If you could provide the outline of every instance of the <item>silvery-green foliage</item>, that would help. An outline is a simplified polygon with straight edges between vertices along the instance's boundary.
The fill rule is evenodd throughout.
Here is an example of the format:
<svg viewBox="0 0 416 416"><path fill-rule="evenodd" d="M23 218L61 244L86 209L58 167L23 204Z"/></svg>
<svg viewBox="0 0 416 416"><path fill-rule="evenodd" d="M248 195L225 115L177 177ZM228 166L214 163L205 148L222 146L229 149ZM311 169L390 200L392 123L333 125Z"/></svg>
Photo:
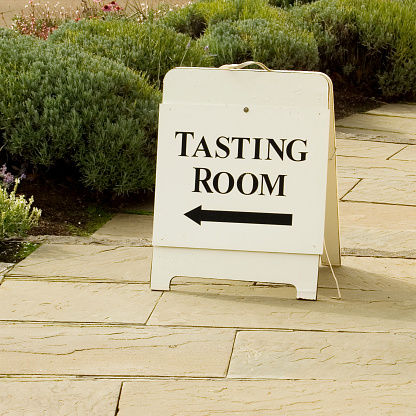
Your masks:
<svg viewBox="0 0 416 416"><path fill-rule="evenodd" d="M272 69L291 70L315 70L318 66L318 52L316 43L312 34L289 24L284 19L271 22L264 19L248 19L235 21L225 21L209 26L205 34L199 41L202 45L207 46L214 57L216 65L242 62L252 60L261 62Z"/></svg>
<svg viewBox="0 0 416 416"><path fill-rule="evenodd" d="M416 95L416 49L414 45L416 37L416 27L415 23L416 3L412 0L321 0L304 6L291 8L289 15L295 25L298 25L313 33L317 41L320 58L320 70L330 73L338 73L345 82L353 83L367 91L389 98L401 98L414 99Z"/></svg>
<svg viewBox="0 0 416 416"><path fill-rule="evenodd" d="M16 37L2 37L0 44L0 130L5 149L9 152L40 168L71 169L71 174L75 171L83 183L94 190L123 194L141 189L153 189L154 183L158 106L161 96L160 92L149 84L146 77L112 60L87 53L75 45L55 44L20 35ZM100 162L94 160L90 153Z"/></svg>
<svg viewBox="0 0 416 416"><path fill-rule="evenodd" d="M49 37L49 41L56 43L60 42L77 46L94 55L109 58L139 72L144 73L152 83L160 86L165 75L170 69L179 66L211 66L211 57L189 36L181 33L177 33L174 29L163 24L158 21L140 23L128 20L119 19L117 20L84 20L77 22L70 22L60 27Z"/></svg>

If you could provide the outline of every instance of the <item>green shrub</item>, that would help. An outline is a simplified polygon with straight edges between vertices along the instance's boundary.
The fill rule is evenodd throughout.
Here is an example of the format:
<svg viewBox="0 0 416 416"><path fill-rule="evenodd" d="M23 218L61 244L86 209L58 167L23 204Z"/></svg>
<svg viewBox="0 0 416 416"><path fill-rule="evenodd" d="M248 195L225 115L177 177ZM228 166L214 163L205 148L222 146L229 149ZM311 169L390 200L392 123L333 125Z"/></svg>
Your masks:
<svg viewBox="0 0 416 416"><path fill-rule="evenodd" d="M15 38L19 35L16 32L11 29L7 28L0 27L0 38Z"/></svg>
<svg viewBox="0 0 416 416"><path fill-rule="evenodd" d="M232 21L252 19L279 20L284 12L280 9L271 6L267 0L199 0L179 10L173 11L165 16L162 20L164 24L174 28L177 32L185 33L195 38L200 37L208 26L224 21L232 20Z"/></svg>
<svg viewBox="0 0 416 416"><path fill-rule="evenodd" d="M20 180L16 180L14 189L9 193L5 187L0 186L0 240L4 240L6 238L18 236L23 236L34 226L36 226L41 215L41 211L37 208L32 207L33 201L33 197L27 201L23 196L16 196L16 190Z"/></svg>
<svg viewBox="0 0 416 416"><path fill-rule="evenodd" d="M302 70L312 70L318 67L318 50L312 34L289 25L284 21L269 22L263 19L248 19L250 20L226 21L210 26L200 41L201 44L209 47L209 51L214 55L216 66L229 63L238 63L249 60L260 61L271 69Z"/></svg>
<svg viewBox="0 0 416 416"><path fill-rule="evenodd" d="M146 73L152 83L160 85L166 73L175 66L211 66L211 58L195 41L185 34L177 33L174 29L157 22L146 22L141 24L134 21L120 19L103 21L99 20L84 20L77 22L71 22L62 26L49 37L49 41L55 42L64 42L68 44L74 44L95 55L103 56L122 63L132 69Z"/></svg>
<svg viewBox="0 0 416 416"><path fill-rule="evenodd" d="M388 0L321 0L311 4L291 9L290 15L294 23L300 25L313 32L316 38L320 55L320 70L330 73L338 73L345 81L354 83L387 98L404 98L413 99L416 95L416 49L413 44L416 37L416 28L414 21L416 7L413 1L409 0L392 1Z"/></svg>
<svg viewBox="0 0 416 416"><path fill-rule="evenodd" d="M0 47L2 62L0 69L0 130L5 147L11 154L21 156L24 160L39 167L69 169L70 173L77 172L82 182L96 191L109 191L120 194L153 188L154 182L158 104L160 100L160 92L151 87L144 77L120 64L108 59L89 54L73 45L58 45L24 36L13 38L3 38Z"/></svg>
<svg viewBox="0 0 416 416"><path fill-rule="evenodd" d="M174 29L177 32L185 34L195 39L199 38L204 32L207 26L208 17L202 8L195 3L191 3L191 4L178 10L172 11L162 18L162 23Z"/></svg>
<svg viewBox="0 0 416 416"><path fill-rule="evenodd" d="M242 38L236 25L235 22L228 21L226 22L222 22L211 26L200 40L201 45L207 46L214 57L214 65L218 66L231 63L238 63L251 60L250 46L248 42Z"/></svg>

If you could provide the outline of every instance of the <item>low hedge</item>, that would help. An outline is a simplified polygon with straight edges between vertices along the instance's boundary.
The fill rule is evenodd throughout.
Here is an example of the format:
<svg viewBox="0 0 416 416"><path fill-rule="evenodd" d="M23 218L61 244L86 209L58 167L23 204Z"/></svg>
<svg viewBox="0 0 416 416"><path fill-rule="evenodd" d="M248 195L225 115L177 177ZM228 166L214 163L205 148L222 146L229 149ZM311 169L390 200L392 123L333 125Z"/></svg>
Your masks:
<svg viewBox="0 0 416 416"><path fill-rule="evenodd" d="M199 0L181 9L172 11L162 18L163 23L181 33L185 33L195 38L202 36L208 26L213 25L225 21L234 21L252 19L264 19L270 21L281 20L284 16L286 12L281 9L271 6L268 0Z"/></svg>
<svg viewBox="0 0 416 416"><path fill-rule="evenodd" d="M47 42L73 44L92 54L105 57L121 63L134 70L145 73L151 82L160 85L166 73L175 66L211 66L211 58L209 54L187 35L181 33L177 33L174 29L159 22L150 22L140 23L126 19L108 20L84 20L77 22L70 22L61 26L49 38Z"/></svg>
<svg viewBox="0 0 416 416"><path fill-rule="evenodd" d="M368 92L383 96L388 99L397 98L415 99L416 95L416 49L413 44L416 37L416 26L414 22L416 7L413 0L321 0L311 4L291 9L290 16L292 22L312 32L317 40L320 57L320 70L331 74L338 73L346 83L353 83L360 86Z"/></svg>
<svg viewBox="0 0 416 416"><path fill-rule="evenodd" d="M110 191L116 194L123 194L141 189L153 189L154 182L158 104L161 98L160 92L151 86L145 77L112 60L92 55L73 45L57 45L21 35L16 37L7 35L1 37L0 48L1 63L0 70L0 129L3 145L11 154L20 156L26 161L44 169L56 167L76 173L85 185L97 191Z"/></svg>
<svg viewBox="0 0 416 416"><path fill-rule="evenodd" d="M238 63L250 60L260 61L271 69L298 70L315 70L318 66L318 49L314 38L312 34L279 21L271 22L264 19L247 19L249 20L226 21L209 26L203 37L199 41L202 45L207 46L214 57L214 64L218 66L229 63Z"/></svg>

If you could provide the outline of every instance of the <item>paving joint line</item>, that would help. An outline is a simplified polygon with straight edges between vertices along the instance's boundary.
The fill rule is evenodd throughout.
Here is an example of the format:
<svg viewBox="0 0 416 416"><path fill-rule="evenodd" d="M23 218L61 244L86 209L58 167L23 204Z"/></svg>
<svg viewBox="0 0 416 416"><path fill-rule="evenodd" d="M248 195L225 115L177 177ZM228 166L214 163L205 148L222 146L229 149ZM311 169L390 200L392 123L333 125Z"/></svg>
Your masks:
<svg viewBox="0 0 416 416"><path fill-rule="evenodd" d="M149 314L144 324L146 326L147 326L150 319L155 310L162 298L165 292L163 290L160 294L159 298L155 304L153 308Z"/></svg>
<svg viewBox="0 0 416 416"><path fill-rule="evenodd" d="M136 281L130 280L121 280L107 279L107 280L85 277L79 276L81 277L53 276L54 277L46 276L27 276L18 274L14 275L5 275L5 280L33 281L61 282L74 283L98 283L121 284L125 284L150 285L149 281L145 282Z"/></svg>
<svg viewBox="0 0 416 416"><path fill-rule="evenodd" d="M316 329L289 328L279 327L264 327L260 328L256 327L215 326L205 325L196 326L194 325L176 325L172 324L166 325L161 324L155 325L147 325L136 323L131 324L127 323L122 324L118 323L106 323L63 321L12 321L0 320L0 324L8 324L12 325L27 324L33 326L38 326L43 325L52 327L67 326L76 328L81 327L101 328L105 327L112 328L122 328L145 329L149 328L182 329L187 330L194 329L199 330L203 329L224 330L231 330L235 331L236 335L240 332L257 332L261 331L274 332L306 332L329 333L362 334L381 334L396 333L388 330L367 331L351 330L344 330ZM406 331L400 330L400 333L413 333L416 331Z"/></svg>
<svg viewBox="0 0 416 416"><path fill-rule="evenodd" d="M370 130L376 132L383 132L389 134L389 133L400 134L413 134L399 131L389 130L380 130L373 128L369 129L368 127L360 127L354 126L354 127L342 125L343 124L338 124L337 123L336 128L347 128L357 130L363 130L367 131Z"/></svg>
<svg viewBox="0 0 416 416"><path fill-rule="evenodd" d="M412 207L416 208L416 205L412 204L391 203L385 202L366 201L356 200L344 200L342 196L342 200L339 202L347 202L362 203L380 205L397 206Z"/></svg>
<svg viewBox="0 0 416 416"><path fill-rule="evenodd" d="M353 179L358 179L358 181L353 185L351 189L350 189L340 198L339 199L340 202L342 202L345 197L351 192L352 192L352 190L356 188L358 184L360 184L363 180L363 178L355 178Z"/></svg>
<svg viewBox="0 0 416 416"><path fill-rule="evenodd" d="M299 378L282 378L238 377L192 376L143 376L121 375L102 375L98 376L82 375L63 375L59 374L53 375L32 374L16 375L0 374L0 379L21 380L32 380L57 381L57 382L70 380L73 381L94 380L98 381L117 380L122 380L123 382L136 381L186 381L210 381L217 382L226 381L230 383L245 381L255 382L279 381L284 382L288 381L299 382L305 381L318 383L323 381L336 383L341 382L351 383L352 382L366 382L375 383L388 380L382 379L356 379L352 380L319 378L314 379L308 378L301 379ZM400 384L416 384L414 379L401 379Z"/></svg>
<svg viewBox="0 0 416 416"><path fill-rule="evenodd" d="M100 375L80 374L45 374L27 373L25 374L0 374L0 379L43 379L46 381L64 381L70 379L74 381L91 380L122 380L126 381L133 380L141 380L145 379L150 380L163 380L167 379L172 380L213 380L211 381L227 379L223 376L191 376L169 375L164 376L160 375L125 375L121 374L117 375L107 374Z"/></svg>
<svg viewBox="0 0 416 416"><path fill-rule="evenodd" d="M115 410L114 416L117 416L119 413L120 407L120 403L123 387L124 385L123 380L120 385L120 388L118 397Z"/></svg>
<svg viewBox="0 0 416 416"><path fill-rule="evenodd" d="M392 155L387 158L386 160L390 160L395 156L401 152L405 149L409 147L411 145L405 145L404 147L396 152ZM403 160L401 159L396 159L399 160Z"/></svg>
<svg viewBox="0 0 416 416"><path fill-rule="evenodd" d="M225 377L227 378L229 374L229 371L235 348L236 340L237 340L237 336L239 332L239 330L235 330L233 342L231 348L230 356L228 362L227 367L225 371Z"/></svg>

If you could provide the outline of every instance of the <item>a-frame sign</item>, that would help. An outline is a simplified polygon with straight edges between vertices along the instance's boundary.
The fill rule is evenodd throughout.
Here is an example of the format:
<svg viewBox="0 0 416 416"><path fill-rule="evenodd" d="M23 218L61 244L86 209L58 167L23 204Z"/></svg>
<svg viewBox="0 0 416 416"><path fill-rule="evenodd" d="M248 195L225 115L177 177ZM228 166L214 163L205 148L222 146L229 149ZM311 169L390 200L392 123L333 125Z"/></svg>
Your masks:
<svg viewBox="0 0 416 416"><path fill-rule="evenodd" d="M175 68L167 74L164 81L163 102L160 107L151 282L152 290L169 290L171 278L181 276L293 284L297 290L297 298L316 300L318 269L321 255L324 264L340 265L340 255L333 99L332 83L326 75L318 72L281 71L242 69L243 65L231 65L225 68ZM325 240L328 256L323 254Z"/></svg>

